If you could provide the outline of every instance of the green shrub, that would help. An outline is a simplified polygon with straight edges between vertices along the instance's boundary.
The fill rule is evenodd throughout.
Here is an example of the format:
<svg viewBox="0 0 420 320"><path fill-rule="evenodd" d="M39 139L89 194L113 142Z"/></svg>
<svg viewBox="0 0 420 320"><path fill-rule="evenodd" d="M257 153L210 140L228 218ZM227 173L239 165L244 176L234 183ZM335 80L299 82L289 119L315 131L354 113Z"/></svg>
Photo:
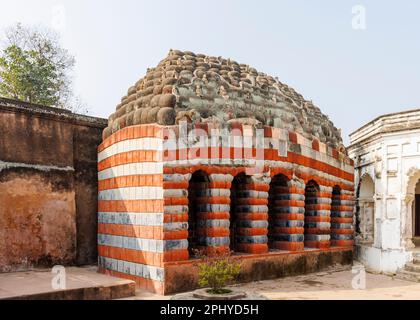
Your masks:
<svg viewBox="0 0 420 320"><path fill-rule="evenodd" d="M240 272L241 267L240 263L233 260L230 253L225 254L220 254L212 257L201 255L203 262L199 264L199 285L202 287L210 287L209 293L217 294L221 294L231 292L230 290L224 288L226 285L231 284L236 280Z"/></svg>

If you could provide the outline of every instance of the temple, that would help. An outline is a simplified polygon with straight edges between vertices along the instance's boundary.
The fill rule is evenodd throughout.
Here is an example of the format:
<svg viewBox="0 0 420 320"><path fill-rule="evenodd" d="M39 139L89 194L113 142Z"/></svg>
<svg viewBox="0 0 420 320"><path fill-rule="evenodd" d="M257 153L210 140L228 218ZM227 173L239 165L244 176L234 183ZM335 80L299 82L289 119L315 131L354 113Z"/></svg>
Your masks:
<svg viewBox="0 0 420 320"><path fill-rule="evenodd" d="M171 50L168 56L130 88L108 121L98 153L99 202L98 207L98 249L100 272L135 280L140 287L163 295L197 288L197 250L210 255L231 251L234 258L242 261L240 281L251 281L316 271L336 263L347 264L352 262L354 239L353 217L354 205L354 176L353 161L349 158L343 145L340 132L314 104L277 79L229 59Z"/></svg>
<svg viewBox="0 0 420 320"><path fill-rule="evenodd" d="M419 281L420 277L420 172L420 109L415 109L380 116L353 132L350 136L351 144L348 148L350 157L355 161L355 178L357 199L355 228L356 238L355 251L357 259L363 263L368 270L395 275L399 278L415 281Z"/></svg>

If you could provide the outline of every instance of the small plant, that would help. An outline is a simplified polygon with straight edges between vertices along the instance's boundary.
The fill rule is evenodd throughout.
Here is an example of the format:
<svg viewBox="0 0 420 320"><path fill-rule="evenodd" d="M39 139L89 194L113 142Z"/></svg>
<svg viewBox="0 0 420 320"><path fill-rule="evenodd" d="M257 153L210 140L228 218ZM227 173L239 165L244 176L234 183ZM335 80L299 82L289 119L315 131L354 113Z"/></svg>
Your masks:
<svg viewBox="0 0 420 320"><path fill-rule="evenodd" d="M226 294L232 291L223 287L230 284L236 279L240 272L241 264L233 260L230 252L226 253L221 253L210 256L205 255L201 252L196 252L196 256L200 257L204 261L199 264L199 285L202 287L211 287L207 292L213 294Z"/></svg>

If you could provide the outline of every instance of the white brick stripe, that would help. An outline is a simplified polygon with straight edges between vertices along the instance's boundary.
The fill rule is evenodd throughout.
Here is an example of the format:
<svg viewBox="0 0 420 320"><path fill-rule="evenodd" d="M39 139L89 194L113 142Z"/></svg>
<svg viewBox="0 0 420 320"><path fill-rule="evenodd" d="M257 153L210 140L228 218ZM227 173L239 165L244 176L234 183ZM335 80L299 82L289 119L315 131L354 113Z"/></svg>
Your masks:
<svg viewBox="0 0 420 320"><path fill-rule="evenodd" d="M164 192L164 197L167 198L167 197L174 198L187 197L188 195L188 191L185 189L165 189Z"/></svg>
<svg viewBox="0 0 420 320"><path fill-rule="evenodd" d="M164 213L167 214L187 214L188 212L188 205L165 205L164 208Z"/></svg>
<svg viewBox="0 0 420 320"><path fill-rule="evenodd" d="M163 240L148 239L140 238L129 237L119 236L104 234L98 234L98 245L104 245L113 247L130 249L134 250L143 251L157 252L162 253L164 250L164 244Z"/></svg>
<svg viewBox="0 0 420 320"><path fill-rule="evenodd" d="M119 248L123 248L141 251L147 251L152 252L163 253L166 248L166 250L177 249L184 249L188 248L188 240L160 240L139 238L120 236L105 234L98 234L98 244L108 246Z"/></svg>
<svg viewBox="0 0 420 320"><path fill-rule="evenodd" d="M110 212L98 212L98 223L109 224L131 225L144 226L163 226L163 221L164 213L137 213L115 212L116 213Z"/></svg>
<svg viewBox="0 0 420 320"><path fill-rule="evenodd" d="M98 172L98 181L119 177L124 176L134 175L157 174L163 174L163 163L159 162L158 163L152 162L145 162L143 163L136 163L121 165L106 169L102 171Z"/></svg>
<svg viewBox="0 0 420 320"><path fill-rule="evenodd" d="M163 147L163 139L157 138L153 138L147 137L149 138L142 138L126 140L118 142L110 146L98 154L98 162L99 162L107 158L120 153L128 152L138 150L149 150L162 151Z"/></svg>
<svg viewBox="0 0 420 320"><path fill-rule="evenodd" d="M106 269L111 270L122 273L130 274L131 275L162 282L164 281L164 269L159 267L141 264L105 257L99 257L98 261L100 266Z"/></svg>
<svg viewBox="0 0 420 320"><path fill-rule="evenodd" d="M163 187L128 187L124 188L112 189L104 190L99 192L99 200L158 200L163 199Z"/></svg>
<svg viewBox="0 0 420 320"><path fill-rule="evenodd" d="M163 231L167 231L188 230L188 222L181 222L163 223L163 213L109 213L99 212L98 215L98 222L101 224L112 224L134 226L144 226L163 227Z"/></svg>

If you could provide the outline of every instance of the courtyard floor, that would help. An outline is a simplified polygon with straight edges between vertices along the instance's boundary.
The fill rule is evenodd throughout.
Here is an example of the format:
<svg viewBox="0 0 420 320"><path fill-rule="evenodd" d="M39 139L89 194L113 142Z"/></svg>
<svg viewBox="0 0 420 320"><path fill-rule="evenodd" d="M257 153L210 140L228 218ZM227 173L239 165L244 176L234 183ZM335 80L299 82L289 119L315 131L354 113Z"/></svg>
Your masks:
<svg viewBox="0 0 420 320"><path fill-rule="evenodd" d="M345 299L358 300L372 300L383 299L394 300L399 299L420 300L420 283L411 282L380 274L366 273L365 283L366 289L353 289L355 275L350 267L336 267L326 271L300 276L290 277L273 280L261 281L237 285L235 287L255 295L261 295L271 300L341 300ZM0 299L26 299L31 297L41 299L111 299L134 294L134 288L131 281L111 277L97 273L97 268L93 266L84 268L76 268L72 267L66 268L67 279L67 290L57 291L51 288L51 281L54 276L49 269L35 271L0 274ZM143 290L135 290L135 296L124 299L133 300L169 300L173 296L162 296L153 294Z"/></svg>
<svg viewBox="0 0 420 320"><path fill-rule="evenodd" d="M350 267L345 270L341 269L341 271L333 270L300 276L283 278L274 280L261 281L238 285L236 287L250 293L262 295L271 300L379 300L396 300L400 299L409 300L420 300L420 283L411 282L380 274L366 273L366 289L353 289L352 283L355 276ZM172 296L160 296L142 291L137 291L136 296L128 299L150 300L157 299L170 299Z"/></svg>
<svg viewBox="0 0 420 320"><path fill-rule="evenodd" d="M98 273L96 265L88 267L65 267L65 278L58 280L59 273L52 273L52 269L38 269L22 272L0 273L0 300L5 299L30 299L53 300L68 300L109 299L133 296L135 293L135 285L133 281L113 277Z"/></svg>

